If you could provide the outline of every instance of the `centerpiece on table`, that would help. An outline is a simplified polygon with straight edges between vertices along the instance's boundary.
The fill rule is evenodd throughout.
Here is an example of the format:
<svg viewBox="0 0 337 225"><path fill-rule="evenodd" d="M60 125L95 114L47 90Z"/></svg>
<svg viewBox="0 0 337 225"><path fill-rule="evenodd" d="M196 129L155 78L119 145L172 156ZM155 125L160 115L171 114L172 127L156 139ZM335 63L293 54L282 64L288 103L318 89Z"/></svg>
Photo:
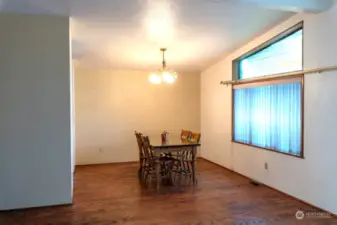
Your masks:
<svg viewBox="0 0 337 225"><path fill-rule="evenodd" d="M169 133L166 131L164 131L161 135L161 139L163 143L169 142L168 141Z"/></svg>

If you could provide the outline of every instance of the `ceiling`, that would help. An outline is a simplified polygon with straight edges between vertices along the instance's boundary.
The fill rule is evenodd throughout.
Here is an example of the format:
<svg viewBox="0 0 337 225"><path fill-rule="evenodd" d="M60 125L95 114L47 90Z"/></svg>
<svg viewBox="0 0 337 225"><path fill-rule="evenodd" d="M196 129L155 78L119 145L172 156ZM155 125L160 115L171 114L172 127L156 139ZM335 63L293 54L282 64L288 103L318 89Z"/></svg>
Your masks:
<svg viewBox="0 0 337 225"><path fill-rule="evenodd" d="M0 10L5 11L38 14L67 15L71 17L73 56L79 67L148 70L155 70L161 66L161 58L160 47L168 47L166 56L168 67L172 67L180 71L199 71L205 68L220 57L250 40L293 14L289 12L255 6L254 4L245 4L236 0L0 0Z"/></svg>

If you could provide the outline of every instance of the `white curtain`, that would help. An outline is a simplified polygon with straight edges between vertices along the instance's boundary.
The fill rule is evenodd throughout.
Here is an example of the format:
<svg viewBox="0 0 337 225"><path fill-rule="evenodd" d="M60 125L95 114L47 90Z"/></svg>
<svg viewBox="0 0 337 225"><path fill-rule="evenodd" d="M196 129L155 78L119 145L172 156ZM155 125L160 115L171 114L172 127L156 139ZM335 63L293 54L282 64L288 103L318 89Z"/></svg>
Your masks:
<svg viewBox="0 0 337 225"><path fill-rule="evenodd" d="M301 155L301 109L301 82L296 83L278 84L268 86L264 86L236 89L234 91L234 140L240 142L270 149L299 156Z"/></svg>

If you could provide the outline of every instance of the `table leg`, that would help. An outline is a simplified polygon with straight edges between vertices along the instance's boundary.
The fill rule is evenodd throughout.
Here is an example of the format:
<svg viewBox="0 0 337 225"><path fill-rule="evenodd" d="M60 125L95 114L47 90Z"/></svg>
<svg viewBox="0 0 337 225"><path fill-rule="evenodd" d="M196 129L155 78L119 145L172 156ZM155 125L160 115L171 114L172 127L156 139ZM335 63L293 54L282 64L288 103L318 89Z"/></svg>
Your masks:
<svg viewBox="0 0 337 225"><path fill-rule="evenodd" d="M192 147L192 172L193 184L197 183L196 182L196 153L197 147Z"/></svg>
<svg viewBox="0 0 337 225"><path fill-rule="evenodd" d="M155 162L156 178L156 182L157 190L159 189L160 185L161 178L160 175L160 154L158 155L159 154L155 154Z"/></svg>

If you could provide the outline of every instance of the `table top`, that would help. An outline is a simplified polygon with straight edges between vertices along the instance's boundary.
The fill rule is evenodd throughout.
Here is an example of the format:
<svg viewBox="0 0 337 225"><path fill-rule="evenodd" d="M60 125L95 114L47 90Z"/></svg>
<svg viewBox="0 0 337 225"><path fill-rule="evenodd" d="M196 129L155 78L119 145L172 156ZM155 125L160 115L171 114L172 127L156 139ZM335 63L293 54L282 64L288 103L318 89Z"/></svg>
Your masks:
<svg viewBox="0 0 337 225"><path fill-rule="evenodd" d="M169 135L168 140L169 141L163 142L162 143L161 136L159 135L157 136L150 136L150 143L152 148L162 148L177 147L196 146L200 146L200 143L196 142L191 142L187 140L181 139L181 137L179 136L173 136Z"/></svg>

